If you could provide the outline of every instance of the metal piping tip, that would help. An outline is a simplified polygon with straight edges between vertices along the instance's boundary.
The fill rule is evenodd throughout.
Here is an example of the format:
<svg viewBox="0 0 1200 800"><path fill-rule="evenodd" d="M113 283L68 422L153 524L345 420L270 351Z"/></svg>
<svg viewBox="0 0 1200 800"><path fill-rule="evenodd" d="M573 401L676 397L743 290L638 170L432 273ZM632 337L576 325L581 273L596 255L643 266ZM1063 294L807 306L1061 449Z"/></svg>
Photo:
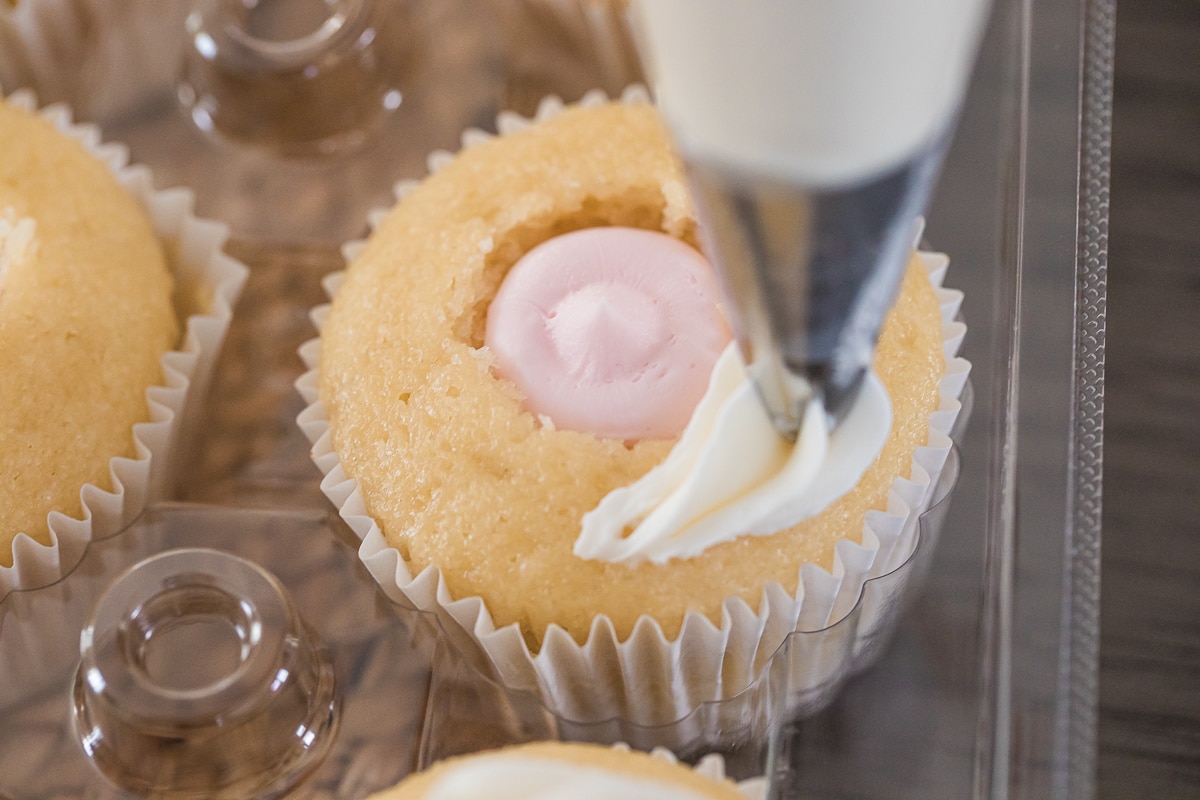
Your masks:
<svg viewBox="0 0 1200 800"><path fill-rule="evenodd" d="M851 408L867 371L871 368L878 333L898 291L910 253L913 225L928 198L946 140L940 139L896 169L848 187L817 188L688 159L684 160L700 216L703 242L720 275L730 305L729 316L751 376L776 427L782 435L794 441L813 398L820 399L832 429Z"/></svg>

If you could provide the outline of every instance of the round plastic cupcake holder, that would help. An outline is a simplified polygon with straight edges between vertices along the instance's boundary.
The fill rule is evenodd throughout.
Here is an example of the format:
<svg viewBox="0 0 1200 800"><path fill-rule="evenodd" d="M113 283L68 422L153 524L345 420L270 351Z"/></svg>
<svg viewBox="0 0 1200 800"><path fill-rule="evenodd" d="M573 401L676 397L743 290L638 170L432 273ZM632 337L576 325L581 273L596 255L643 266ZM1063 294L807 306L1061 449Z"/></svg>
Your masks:
<svg viewBox="0 0 1200 800"><path fill-rule="evenodd" d="M364 209L379 205L395 175L420 171L418 159L472 125L495 117L504 89L478 81L498 57L456 3L403 4L407 16L368 20L387 1L339 0L321 5L327 21L302 37L244 36L225 27L220 13L272 5L195 2L188 20L144 17L127 3L113 13L130 12L128 63L144 67L136 74L107 76L131 96L114 95L107 133L153 164L158 180L191 185L213 216L236 220L234 250L253 270L216 381L207 423L225 438L196 444L196 460L177 496L203 502L157 504L117 535L91 542L78 566L57 584L0 598L0 798L361 798L440 758L511 743L553 738L669 748L688 761L719 752L736 779L768 773L783 782L791 723L827 706L847 679L878 658L931 559L959 464L954 451L942 472L912 555L897 570L866 582L857 604L836 625L792 634L747 689L726 700L704 703L672 724L647 728L622 719L579 722L554 713L534 694L504 687L478 649L459 646L434 616L388 600L356 557L357 539L332 511L305 510L314 473L294 420L293 355L298 342L312 333L304 316L322 273L337 265L335 245L360 233ZM48 63L38 43L67 42L84 30L83 2L25 5L24 45L1 24L0 74L16 74L50 100L76 100L68 66ZM439 41L439 69L420 72L418 56L386 44L399 18ZM274 128L242 125L259 107L252 97L282 103ZM155 86L148 66L160 59L183 65L183 80ZM395 152L379 144L420 132ZM339 124L319 108L349 109ZM265 216L259 210L287 204L290 214ZM259 86L238 85L238 74L257 74ZM322 188L319 205L304 204L314 184ZM169 27L186 36L176 41L158 35ZM618 89L632 75L608 75Z"/></svg>

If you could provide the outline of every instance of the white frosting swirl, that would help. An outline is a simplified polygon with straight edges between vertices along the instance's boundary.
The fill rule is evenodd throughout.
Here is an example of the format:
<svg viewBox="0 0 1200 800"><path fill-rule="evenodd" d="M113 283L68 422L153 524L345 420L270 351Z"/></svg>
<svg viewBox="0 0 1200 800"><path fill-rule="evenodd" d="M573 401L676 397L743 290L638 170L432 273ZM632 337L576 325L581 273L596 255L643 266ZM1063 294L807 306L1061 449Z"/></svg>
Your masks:
<svg viewBox="0 0 1200 800"><path fill-rule="evenodd" d="M520 755L491 755L462 761L452 767L431 786L425 797L429 800L474 800L485 797L495 800L606 800L619 797L625 800L703 800L705 795L662 780L624 773L581 763Z"/></svg>
<svg viewBox="0 0 1200 800"><path fill-rule="evenodd" d="M648 560L658 563L695 556L712 545L746 535L769 535L817 514L855 485L883 447L891 425L891 406L885 389L875 374L869 372L853 408L833 433L827 432L824 409L817 400L806 411L802 428L794 446L777 433L750 379L736 344L729 344L715 366L709 387L676 445L664 461L633 484L613 490L584 519L573 552L581 558L632 563Z"/></svg>

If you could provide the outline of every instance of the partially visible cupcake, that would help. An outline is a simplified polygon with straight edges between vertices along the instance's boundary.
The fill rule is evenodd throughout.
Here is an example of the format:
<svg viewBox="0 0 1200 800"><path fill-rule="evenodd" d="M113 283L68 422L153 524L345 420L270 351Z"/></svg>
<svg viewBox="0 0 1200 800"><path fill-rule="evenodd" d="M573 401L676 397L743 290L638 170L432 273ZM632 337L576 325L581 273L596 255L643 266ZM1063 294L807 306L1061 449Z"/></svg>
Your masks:
<svg viewBox="0 0 1200 800"><path fill-rule="evenodd" d="M514 788L520 786L521 796L585 797L594 799L667 798L674 800L748 800L765 796L763 780L752 780L736 784L724 777L720 759L704 759L694 769L678 762L664 750L648 754L619 747L551 742L540 742L447 759L408 777L390 789L371 796L370 800L449 800L512 797Z"/></svg>
<svg viewBox="0 0 1200 800"><path fill-rule="evenodd" d="M616 491L640 480L673 452L675 434L634 435L573 428L529 405L528 393L508 376L485 338L493 301L513 266L541 245L581 230L642 229L695 250L698 227L679 166L656 110L636 91L619 104L592 97L574 108L548 104L533 124L506 116L498 139L467 135L462 153L430 159L434 174L414 189L409 186L364 246L349 248L349 271L331 282L333 306L316 314L323 337L301 351L314 370L299 385L312 406L300 417L326 478L322 486L364 542L360 553L385 590L438 613L485 648L502 679L511 686L541 691L551 709L572 720L622 719L657 725L682 718L702 702L725 699L746 688L791 631L832 625L854 608L866 580L892 572L908 558L946 456L967 365L953 356L964 330L953 320L960 296L939 289L945 257L915 254L899 300L880 342L876 369L891 398L893 424L879 457L869 464L859 484L798 525L735 538L683 555L617 561L582 555L576 543L585 517ZM634 318L632 306L610 305L605 314ZM524 301L547 320L557 311ZM819 681L829 674L825 663L814 672ZM571 343L588 340L568 330Z"/></svg>
<svg viewBox="0 0 1200 800"><path fill-rule="evenodd" d="M0 375L0 508L0 596L15 588L35 588L60 578L76 564L88 540L119 531L151 501L171 492L180 432L210 374L246 270L220 252L225 230L192 217L187 192L155 192L147 170L127 167L123 148L101 145L95 128L74 125L62 106L38 112L30 94L18 94L0 102Z"/></svg>

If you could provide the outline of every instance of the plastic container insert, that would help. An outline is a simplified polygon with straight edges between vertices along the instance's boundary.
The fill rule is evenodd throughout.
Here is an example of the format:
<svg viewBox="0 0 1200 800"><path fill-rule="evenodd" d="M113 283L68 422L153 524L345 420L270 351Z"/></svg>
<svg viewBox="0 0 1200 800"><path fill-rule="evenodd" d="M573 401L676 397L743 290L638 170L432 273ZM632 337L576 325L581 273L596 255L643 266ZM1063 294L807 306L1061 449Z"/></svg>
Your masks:
<svg viewBox="0 0 1200 800"><path fill-rule="evenodd" d="M938 798L1058 798L1090 796L1094 781L1105 247L1114 5L1101 0L1046 5L997 0L954 145L928 218L927 241L953 258L952 285L965 291L970 332L963 353L973 363L974 409L960 446L961 473L925 583L877 664L845 685L830 706L778 729L780 781L787 797ZM186 514L229 516L264 524L312 509L306 526L333 526L294 417L301 404L290 384L302 368L293 353L312 332L305 311L320 300L318 277L340 265L337 244L359 233L365 209L384 201L393 180L421 175L426 152L453 145L460 129L488 122L510 97L522 97L519 74L508 72L499 35L479 3L396 2L416 39L397 32L396 48L424 41L395 62L388 83L403 95L364 143L313 159L206 135L180 109L175 83L187 41L181 13L163 11L154 0L23 0L0 35L0 83L7 91L30 85L44 101L66 100L153 169L163 184L187 183L198 192L198 212L228 221L236 234L232 250L253 268L209 402L207 435L198 444L176 496L204 505ZM338 760L338 744L300 791L327 797L361 797L440 753L454 715L433 689L451 685L452 672L442 671L440 684L419 668L412 679L421 721L402 730L394 761ZM121 796L89 770L15 770L8 760L29 755L0 746L0 794L16 800L73 796ZM534 712L531 721L482 715L469 729L495 734L479 744L563 733L562 723ZM31 697L6 697L0 708L3 730L44 730L30 711ZM21 626L11 600L0 606L0 647L9 645ZM569 86L540 85L573 100L587 89L574 62ZM551 60L575 57L529 36L528 48L544 46ZM75 574L59 588L69 597L85 576ZM296 564L265 564L279 576ZM351 567L350 582L371 580ZM21 602L55 603L49 594ZM33 639L30 648L62 645Z"/></svg>

